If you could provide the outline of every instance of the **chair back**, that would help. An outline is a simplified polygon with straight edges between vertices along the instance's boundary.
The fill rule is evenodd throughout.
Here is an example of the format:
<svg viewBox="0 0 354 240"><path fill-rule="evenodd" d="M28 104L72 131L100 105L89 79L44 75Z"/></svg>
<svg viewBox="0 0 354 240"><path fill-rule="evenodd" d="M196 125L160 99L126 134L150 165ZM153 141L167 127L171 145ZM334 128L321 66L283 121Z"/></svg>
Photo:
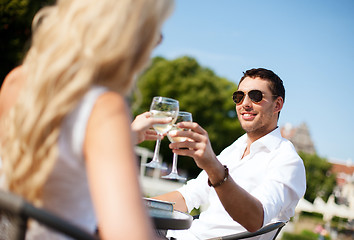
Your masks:
<svg viewBox="0 0 354 240"><path fill-rule="evenodd" d="M98 237L63 219L50 212L32 205L21 197L11 193L0 190L0 239L21 240L25 239L28 219L32 219L54 231L67 235L74 239L93 240L97 240Z"/></svg>
<svg viewBox="0 0 354 240"><path fill-rule="evenodd" d="M25 239L25 236L27 228L27 217L22 214L21 210L23 203L23 199L20 198L12 194L9 194L1 190L0 191L0 240L11 239L18 240Z"/></svg>
<svg viewBox="0 0 354 240"><path fill-rule="evenodd" d="M275 240L278 235L283 227L285 226L287 222L279 221L277 222L271 223L261 228L255 232L243 232L235 234L224 236L219 237L210 239L208 240L232 240L247 239L258 236L264 235L273 231L275 231L275 235L271 238L274 240Z"/></svg>

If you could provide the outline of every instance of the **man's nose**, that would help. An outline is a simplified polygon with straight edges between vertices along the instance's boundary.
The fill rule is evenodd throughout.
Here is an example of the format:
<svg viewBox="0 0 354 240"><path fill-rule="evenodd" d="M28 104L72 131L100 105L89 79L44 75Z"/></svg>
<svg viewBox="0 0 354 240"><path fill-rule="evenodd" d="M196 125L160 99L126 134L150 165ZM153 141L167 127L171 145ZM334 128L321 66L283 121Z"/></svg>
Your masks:
<svg viewBox="0 0 354 240"><path fill-rule="evenodd" d="M252 102L248 95L249 94L246 94L243 100L242 105L244 106L248 106L248 107L252 105Z"/></svg>

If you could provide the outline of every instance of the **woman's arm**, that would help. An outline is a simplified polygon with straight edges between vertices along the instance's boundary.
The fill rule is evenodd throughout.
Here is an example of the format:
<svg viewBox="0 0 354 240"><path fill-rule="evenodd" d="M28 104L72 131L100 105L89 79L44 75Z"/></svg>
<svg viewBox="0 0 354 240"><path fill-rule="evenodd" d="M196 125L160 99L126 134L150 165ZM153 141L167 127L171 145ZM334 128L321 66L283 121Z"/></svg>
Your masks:
<svg viewBox="0 0 354 240"><path fill-rule="evenodd" d="M84 145L84 152L86 160L90 188L96 212L101 237L104 239L153 239L152 225L143 204L142 197L138 180L137 163L133 150L129 114L124 98L116 93L109 92L104 94L100 97L95 105L89 120L87 128L87 133Z"/></svg>

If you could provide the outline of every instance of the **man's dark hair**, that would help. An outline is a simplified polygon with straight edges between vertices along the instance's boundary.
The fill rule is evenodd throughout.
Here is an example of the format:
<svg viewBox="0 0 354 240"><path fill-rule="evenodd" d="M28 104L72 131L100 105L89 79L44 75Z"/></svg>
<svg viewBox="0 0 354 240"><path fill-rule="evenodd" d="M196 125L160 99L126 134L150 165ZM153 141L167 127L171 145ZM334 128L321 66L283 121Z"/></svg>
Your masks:
<svg viewBox="0 0 354 240"><path fill-rule="evenodd" d="M244 74L241 79L240 78L239 84L247 77L254 78L258 77L269 82L270 84L270 90L275 97L279 96L283 98L283 101L285 101L285 89L283 83L283 81L272 71L267 69L261 68L258 68L254 69L250 69L243 73Z"/></svg>

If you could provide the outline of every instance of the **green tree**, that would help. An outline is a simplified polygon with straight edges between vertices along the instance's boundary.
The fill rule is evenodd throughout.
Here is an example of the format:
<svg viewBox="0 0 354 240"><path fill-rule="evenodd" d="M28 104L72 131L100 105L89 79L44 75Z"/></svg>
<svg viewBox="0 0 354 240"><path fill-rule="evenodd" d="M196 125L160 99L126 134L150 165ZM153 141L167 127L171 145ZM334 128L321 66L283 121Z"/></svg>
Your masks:
<svg viewBox="0 0 354 240"><path fill-rule="evenodd" d="M179 100L181 111L187 111L193 113L193 120L201 125L204 129L208 131L209 137L214 150L217 154L241 135L244 134L236 117L235 106L231 97L237 86L233 83L224 78L216 76L212 70L200 66L196 60L190 57L183 57L172 60L167 60L161 57L157 57L152 60L151 65L139 79L137 85L138 89L133 98L132 104L134 115L136 115L149 110L151 101L154 96L163 96L173 98ZM191 177L195 176L201 171L197 167L192 159L187 160L180 156L179 167L187 170ZM162 142L160 153L164 156L164 161L171 162L172 158L172 153L168 146L168 141L166 137ZM143 143L142 146L147 147L153 150L155 143Z"/></svg>
<svg viewBox="0 0 354 240"><path fill-rule="evenodd" d="M332 165L324 158L319 157L317 154L308 154L301 152L299 154L302 159L303 159L306 171L306 177L307 187L306 192L304 198L312 203L318 195L320 197L325 201L327 201L329 197L333 192L333 190L336 184L336 178L335 174L331 172Z"/></svg>
<svg viewBox="0 0 354 240"><path fill-rule="evenodd" d="M54 0L0 0L0 63L1 61L0 70L0 86L7 73L15 67L20 64L29 45L31 33L31 26L32 20L36 12L42 7L54 2Z"/></svg>

